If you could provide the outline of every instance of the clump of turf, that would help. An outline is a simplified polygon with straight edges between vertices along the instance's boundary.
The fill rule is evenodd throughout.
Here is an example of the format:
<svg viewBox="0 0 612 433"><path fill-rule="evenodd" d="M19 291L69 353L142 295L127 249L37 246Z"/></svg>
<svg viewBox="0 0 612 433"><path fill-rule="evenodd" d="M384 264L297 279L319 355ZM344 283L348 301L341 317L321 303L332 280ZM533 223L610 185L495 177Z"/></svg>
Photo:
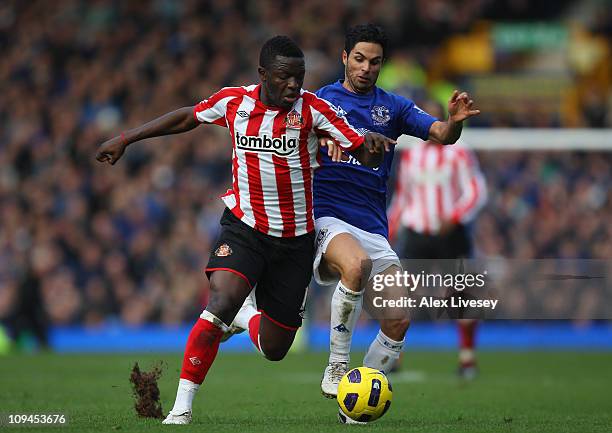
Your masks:
<svg viewBox="0 0 612 433"><path fill-rule="evenodd" d="M160 397L160 393L158 385L158 380L161 376L163 367L161 363L154 365L150 372L141 371L137 362L136 362L130 375L130 381L133 387L133 393L136 400L134 406L137 413L140 417L155 418L163 418Z"/></svg>

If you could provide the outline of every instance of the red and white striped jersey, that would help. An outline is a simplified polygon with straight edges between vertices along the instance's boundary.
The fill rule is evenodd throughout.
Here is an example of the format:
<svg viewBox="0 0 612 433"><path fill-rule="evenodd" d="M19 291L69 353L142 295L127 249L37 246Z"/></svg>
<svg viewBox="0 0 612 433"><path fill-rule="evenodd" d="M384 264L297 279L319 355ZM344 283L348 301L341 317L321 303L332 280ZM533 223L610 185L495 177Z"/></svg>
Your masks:
<svg viewBox="0 0 612 433"><path fill-rule="evenodd" d="M389 211L390 232L396 232L400 225L425 234L437 234L443 221L450 221L464 224L473 219L486 200L486 185L475 155L460 142L445 146L427 141L420 143L409 149L402 151L398 169L396 189Z"/></svg>
<svg viewBox="0 0 612 433"><path fill-rule="evenodd" d="M364 138L343 119L337 116L329 104L312 93L303 90L290 111L266 106L260 100L260 84L246 87L232 87L224 88L195 106L194 115L198 121L228 127L233 140L232 170L233 186L222 198L233 214L246 224L263 233L278 237L294 237L308 233L314 229L312 189L313 170L318 167L317 154L319 144L315 130L327 131L345 150L352 150L363 144Z"/></svg>

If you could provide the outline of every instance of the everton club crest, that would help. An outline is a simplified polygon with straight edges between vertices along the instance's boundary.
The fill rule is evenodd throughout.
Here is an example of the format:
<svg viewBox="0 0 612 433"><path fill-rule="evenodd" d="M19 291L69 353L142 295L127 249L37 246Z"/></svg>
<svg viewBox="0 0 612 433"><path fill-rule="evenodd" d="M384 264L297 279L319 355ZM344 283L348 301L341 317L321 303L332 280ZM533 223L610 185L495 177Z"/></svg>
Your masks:
<svg viewBox="0 0 612 433"><path fill-rule="evenodd" d="M285 120L286 126L287 128L300 129L303 124L303 120L301 114L296 111L297 110L291 110L287 115Z"/></svg>
<svg viewBox="0 0 612 433"><path fill-rule="evenodd" d="M374 106L371 111L371 117L375 126L386 126L391 118L389 109L384 106Z"/></svg>

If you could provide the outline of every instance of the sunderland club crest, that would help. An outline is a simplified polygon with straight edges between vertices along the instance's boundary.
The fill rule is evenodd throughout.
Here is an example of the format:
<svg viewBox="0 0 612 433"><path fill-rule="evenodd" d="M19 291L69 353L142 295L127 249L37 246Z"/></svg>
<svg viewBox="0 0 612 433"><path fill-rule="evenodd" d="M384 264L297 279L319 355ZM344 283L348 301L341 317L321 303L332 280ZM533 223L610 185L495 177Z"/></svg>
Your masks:
<svg viewBox="0 0 612 433"><path fill-rule="evenodd" d="M225 257L231 255L233 251L232 250L227 244L223 244L217 248L214 254L218 257Z"/></svg>
<svg viewBox="0 0 612 433"><path fill-rule="evenodd" d="M293 110L287 114L285 121L287 128L300 129L303 124L303 120L301 114L296 111L297 110Z"/></svg>
<svg viewBox="0 0 612 433"><path fill-rule="evenodd" d="M374 106L371 111L371 117L375 125L380 126L386 126L391 118L390 111L387 107L383 106Z"/></svg>

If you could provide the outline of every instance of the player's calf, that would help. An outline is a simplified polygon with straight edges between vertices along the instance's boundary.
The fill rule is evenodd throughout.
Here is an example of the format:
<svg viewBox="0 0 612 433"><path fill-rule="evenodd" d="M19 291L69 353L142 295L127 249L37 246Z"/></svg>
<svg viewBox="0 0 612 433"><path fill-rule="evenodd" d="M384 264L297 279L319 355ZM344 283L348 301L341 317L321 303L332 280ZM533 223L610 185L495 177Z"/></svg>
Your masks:
<svg viewBox="0 0 612 433"><path fill-rule="evenodd" d="M407 318L400 318L396 319L381 319L380 322L382 332L388 337L394 340L400 341L404 339L408 329L410 325L410 320Z"/></svg>
<svg viewBox="0 0 612 433"><path fill-rule="evenodd" d="M397 367L404 344L405 336L410 324L408 308L403 307L396 307L376 308L373 301L375 296L380 296L387 300L398 300L407 294L406 288L395 284L384 287L382 291L375 291L372 283L366 289L364 305L368 313L379 320L381 329L369 348L364 359L364 366L388 372ZM400 267L393 264L377 275L394 275L401 271Z"/></svg>
<svg viewBox="0 0 612 433"><path fill-rule="evenodd" d="M374 369L389 372L394 368L400 357L404 344L404 338L397 340L393 339L388 336L381 330L371 344L364 358L363 365Z"/></svg>
<svg viewBox="0 0 612 433"><path fill-rule="evenodd" d="M401 319L384 319L380 320L381 326L381 330L375 339L371 344L367 353L364 359L364 366L366 366L387 372L396 371L401 367L401 354L404 346L405 336L410 324L410 320L406 318Z"/></svg>
<svg viewBox="0 0 612 433"><path fill-rule="evenodd" d="M262 314L261 318L259 332L260 332L258 340L260 345L260 350L265 357L271 361L280 361L286 356L294 340L298 328L287 326L274 321Z"/></svg>
<svg viewBox="0 0 612 433"><path fill-rule="evenodd" d="M185 349L178 388L174 406L164 423L169 424L188 424L191 420L192 401L216 357L222 337L229 329L228 323L232 320L250 289L244 280L229 272L217 271L211 275L211 291L209 305L202 313L190 332Z"/></svg>

